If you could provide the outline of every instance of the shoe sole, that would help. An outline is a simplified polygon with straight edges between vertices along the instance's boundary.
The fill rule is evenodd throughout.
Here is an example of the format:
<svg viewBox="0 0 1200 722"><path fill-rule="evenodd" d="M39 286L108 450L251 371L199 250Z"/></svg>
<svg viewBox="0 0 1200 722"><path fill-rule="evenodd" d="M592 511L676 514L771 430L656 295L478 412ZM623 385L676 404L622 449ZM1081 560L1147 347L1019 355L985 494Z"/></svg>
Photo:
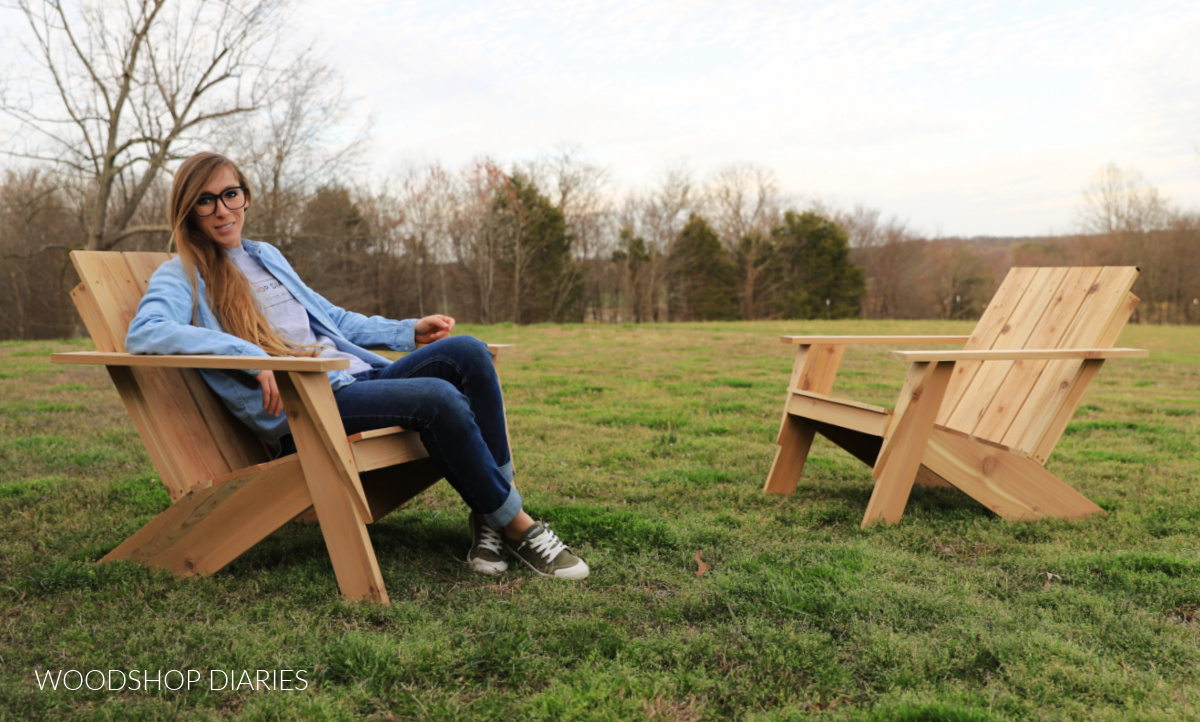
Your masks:
<svg viewBox="0 0 1200 722"><path fill-rule="evenodd" d="M490 562L485 560L468 558L468 563L475 572L495 576L503 573L507 571L508 565L506 561Z"/></svg>

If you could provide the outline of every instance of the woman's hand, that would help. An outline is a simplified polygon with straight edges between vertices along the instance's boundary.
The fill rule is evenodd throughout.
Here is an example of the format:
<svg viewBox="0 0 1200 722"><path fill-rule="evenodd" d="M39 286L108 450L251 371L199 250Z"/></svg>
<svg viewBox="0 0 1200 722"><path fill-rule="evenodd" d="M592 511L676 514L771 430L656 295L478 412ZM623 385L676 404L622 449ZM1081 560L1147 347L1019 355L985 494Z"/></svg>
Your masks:
<svg viewBox="0 0 1200 722"><path fill-rule="evenodd" d="M456 320L448 316L442 315L431 315L418 320L414 328L415 332L415 342L425 344L430 343L450 336Z"/></svg>
<svg viewBox="0 0 1200 722"><path fill-rule="evenodd" d="M272 370L261 370L256 377L260 384L263 396L262 400L264 409L277 418L283 410L282 400L277 383Z"/></svg>

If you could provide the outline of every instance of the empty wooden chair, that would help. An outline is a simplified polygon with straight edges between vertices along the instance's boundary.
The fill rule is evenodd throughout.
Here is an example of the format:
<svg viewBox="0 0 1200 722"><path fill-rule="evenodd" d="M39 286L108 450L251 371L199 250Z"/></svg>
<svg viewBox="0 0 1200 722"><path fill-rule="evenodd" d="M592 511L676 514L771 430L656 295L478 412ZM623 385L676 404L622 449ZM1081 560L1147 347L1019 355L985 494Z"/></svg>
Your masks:
<svg viewBox="0 0 1200 722"><path fill-rule="evenodd" d="M290 520L315 513L342 593L349 599L388 603L388 595L365 527L442 478L416 433L395 427L346 436L325 371L349 367L345 359L239 357L206 355L133 355L125 352L124 338L152 273L171 256L165 253L74 252L70 255L82 281L71 294L98 351L52 354L52 362L106 366L173 504L100 561L127 559L185 576L215 573ZM194 369L210 369L271 369L275 372L298 453L272 460L253 432L234 419Z"/></svg>
<svg viewBox="0 0 1200 722"><path fill-rule="evenodd" d="M1139 271L1132 267L1089 267L1081 268L1012 268L970 336L878 337L834 336L784 336L783 342L798 345L774 460L763 491L784 494L794 493L815 434L819 432L872 467L876 483L862 523L899 521L914 483L957 487L1007 520L1086 516L1103 510L1043 467L1072 417L1088 385L1106 359L1148 356L1146 350L1112 348L1139 301L1130 291ZM892 351L891 357L911 364L894 410L832 397L830 393L847 344L964 344L961 351Z"/></svg>

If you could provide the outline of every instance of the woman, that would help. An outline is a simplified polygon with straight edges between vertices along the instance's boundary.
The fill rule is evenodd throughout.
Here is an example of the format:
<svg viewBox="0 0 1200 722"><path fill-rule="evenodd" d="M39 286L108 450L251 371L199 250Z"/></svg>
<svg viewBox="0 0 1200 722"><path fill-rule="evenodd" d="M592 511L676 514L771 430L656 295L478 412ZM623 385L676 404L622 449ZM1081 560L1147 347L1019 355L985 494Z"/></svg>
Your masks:
<svg viewBox="0 0 1200 722"><path fill-rule="evenodd" d="M451 337L455 319L440 315L404 321L364 316L341 309L307 287L275 247L240 237L252 196L246 178L229 159L214 153L200 153L186 160L178 170L171 191L169 221L178 255L155 271L128 331L126 346L131 353L269 356L317 356L349 359L350 369L328 372L346 434L398 425L418 432L438 468L471 509L472 544L467 561L477 572L495 574L506 571L505 548L541 575L580 580L589 574L588 566L547 527L524 512L513 479L500 387L486 345L470 337ZM254 430L275 455L295 452L273 371L200 371L231 412ZM412 352L394 363L361 347L372 344ZM415 343L433 344L415 350Z"/></svg>

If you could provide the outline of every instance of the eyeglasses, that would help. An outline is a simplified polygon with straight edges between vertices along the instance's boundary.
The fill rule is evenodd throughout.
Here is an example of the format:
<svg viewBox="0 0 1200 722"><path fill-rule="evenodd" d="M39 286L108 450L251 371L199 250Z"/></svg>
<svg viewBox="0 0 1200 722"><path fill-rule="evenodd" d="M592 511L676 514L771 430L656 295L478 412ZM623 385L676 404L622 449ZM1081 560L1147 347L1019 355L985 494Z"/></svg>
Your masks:
<svg viewBox="0 0 1200 722"><path fill-rule="evenodd" d="M198 198L193 209L196 217L207 217L213 215L217 210L218 199L230 211L242 209L248 204L248 190L243 186L234 186L221 191L220 195L203 194Z"/></svg>

